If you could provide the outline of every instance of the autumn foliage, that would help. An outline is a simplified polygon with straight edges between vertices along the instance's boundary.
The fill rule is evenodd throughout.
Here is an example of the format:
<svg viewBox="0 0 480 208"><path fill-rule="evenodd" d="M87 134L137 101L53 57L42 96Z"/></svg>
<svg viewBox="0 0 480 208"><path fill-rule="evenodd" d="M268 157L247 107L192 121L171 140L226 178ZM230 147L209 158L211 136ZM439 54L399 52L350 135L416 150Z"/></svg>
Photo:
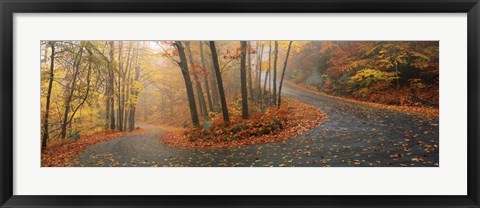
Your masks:
<svg viewBox="0 0 480 208"><path fill-rule="evenodd" d="M239 146L253 144L274 142L283 140L294 137L303 133L312 128L318 126L321 121L326 118L325 114L313 107L292 99L285 99L285 102L279 108L275 106L270 107L263 113L260 112L252 113L249 119L242 119L240 114L234 115L230 126L224 126L220 115L213 118L211 129L194 128L196 129L176 129L159 139L164 144L170 146L189 148L196 147L212 147L216 148L220 147Z"/></svg>
<svg viewBox="0 0 480 208"><path fill-rule="evenodd" d="M95 41L44 41L40 42L41 54L41 166L152 166L328 166L332 165L377 166L393 165L402 166L438 166L439 66L439 41L287 41L251 40L229 41L142 41ZM241 155L238 161L224 161L225 150Z"/></svg>
<svg viewBox="0 0 480 208"><path fill-rule="evenodd" d="M438 108L439 100L439 49L437 41L333 41L315 42L303 42L292 55L292 70L288 71L288 79L328 94L363 101L389 105L427 107Z"/></svg>

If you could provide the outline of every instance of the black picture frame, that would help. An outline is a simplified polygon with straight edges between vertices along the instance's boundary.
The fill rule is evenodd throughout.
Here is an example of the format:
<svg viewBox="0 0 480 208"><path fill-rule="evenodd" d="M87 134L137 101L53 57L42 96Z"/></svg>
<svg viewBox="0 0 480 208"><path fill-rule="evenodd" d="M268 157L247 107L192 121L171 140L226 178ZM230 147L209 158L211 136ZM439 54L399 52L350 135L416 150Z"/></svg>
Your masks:
<svg viewBox="0 0 480 208"><path fill-rule="evenodd" d="M241 0L231 0L227 1L217 0L106 0L0 0L1 22L1 48L0 61L1 65L0 84L1 116L0 139L0 201L1 207L188 207L333 207L369 207L373 206L390 207L479 207L479 127L479 72L479 20L480 6L478 0L353 0L257 0L253 1ZM468 194L464 196L351 196L166 196L36 196L13 195L13 120L13 110L16 106L13 102L13 13L158 13L163 13L203 13L207 12L218 13L331 13L467 13L468 23L468 157Z"/></svg>

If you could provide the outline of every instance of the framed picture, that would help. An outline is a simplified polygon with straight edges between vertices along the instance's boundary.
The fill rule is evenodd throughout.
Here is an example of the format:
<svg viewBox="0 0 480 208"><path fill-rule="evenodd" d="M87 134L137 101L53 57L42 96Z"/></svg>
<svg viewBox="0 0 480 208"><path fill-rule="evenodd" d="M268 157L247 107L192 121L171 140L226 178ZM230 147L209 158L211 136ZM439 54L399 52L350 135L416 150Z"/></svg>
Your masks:
<svg viewBox="0 0 480 208"><path fill-rule="evenodd" d="M203 0L168 1L158 0L137 2L125 0L73 2L40 0L36 1L1 1L1 110L1 207L139 207L333 207L379 206L414 207L430 206L479 207L478 140L479 58L479 5L477 0L389 1L300 1L264 0L252 2Z"/></svg>

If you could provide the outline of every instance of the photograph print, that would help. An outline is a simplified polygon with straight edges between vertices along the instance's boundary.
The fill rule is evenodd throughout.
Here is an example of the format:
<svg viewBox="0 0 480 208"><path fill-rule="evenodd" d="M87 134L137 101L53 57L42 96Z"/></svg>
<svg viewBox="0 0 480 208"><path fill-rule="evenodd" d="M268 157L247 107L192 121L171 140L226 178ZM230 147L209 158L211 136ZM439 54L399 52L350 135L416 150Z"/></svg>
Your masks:
<svg viewBox="0 0 480 208"><path fill-rule="evenodd" d="M156 40L146 41L124 40L46 40L40 42L41 82L41 132L39 137L41 152L41 167L439 167L439 41L380 41L228 40Z"/></svg>

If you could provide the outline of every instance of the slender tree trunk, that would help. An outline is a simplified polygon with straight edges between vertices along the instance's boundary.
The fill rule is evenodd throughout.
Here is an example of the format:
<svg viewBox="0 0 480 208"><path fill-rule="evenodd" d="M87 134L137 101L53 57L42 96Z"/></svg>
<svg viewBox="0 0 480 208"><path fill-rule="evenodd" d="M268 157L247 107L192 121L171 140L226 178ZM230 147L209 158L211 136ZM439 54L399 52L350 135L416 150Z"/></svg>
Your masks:
<svg viewBox="0 0 480 208"><path fill-rule="evenodd" d="M201 114L204 118L208 117L208 111L207 111L205 98L203 92L200 81L196 72L195 71L192 73L193 75L197 91L197 95L200 109L201 110ZM190 46L190 43L187 43L187 51L189 58L190 63L190 67L192 67L192 69L195 67L193 57Z"/></svg>
<svg viewBox="0 0 480 208"><path fill-rule="evenodd" d="M209 79L210 81L208 74L206 70L207 69L206 67L203 48L203 43L204 42L200 41L200 53L202 66L205 71L204 74L204 81L206 89L207 97L209 108L211 112L215 112L211 95L210 90L211 86L210 88ZM213 92L213 89L212 90Z"/></svg>
<svg viewBox="0 0 480 208"><path fill-rule="evenodd" d="M125 103L124 108L125 108L124 115L124 130L129 130L130 114L131 105L130 102L130 86L131 79L128 79L127 77L127 84L125 93L126 93Z"/></svg>
<svg viewBox="0 0 480 208"><path fill-rule="evenodd" d="M247 119L248 117L248 98L247 94L246 77L246 68L245 70L246 55L247 51L246 50L246 41L240 41L241 49L241 54L240 69L241 83L241 87L242 107L242 118Z"/></svg>
<svg viewBox="0 0 480 208"><path fill-rule="evenodd" d="M258 95L259 95L257 87L258 85L258 76L259 62L260 50L260 46L258 45L258 41L256 41L256 54L255 58L256 60L254 73L255 77L254 86L256 87L252 87L253 89L252 96L254 97L253 100L258 103Z"/></svg>
<svg viewBox="0 0 480 208"><path fill-rule="evenodd" d="M92 67L92 63L91 58L93 57L93 53L87 48L87 50L89 54L89 58L90 58L88 62L86 82L86 91L81 102L72 112L72 114L69 119L67 123L71 125L72 123L72 121L77 111L83 106L87 99L89 95L90 91L91 75Z"/></svg>
<svg viewBox="0 0 480 208"><path fill-rule="evenodd" d="M70 111L70 107L73 96L75 89L78 73L79 75L79 70L83 52L83 47L81 47L79 51L76 59L74 63L73 76L72 80L70 84L69 91L67 98L65 102L65 108L63 116L63 120L61 129L61 133L60 135L62 139L66 139L66 131L68 123L68 115Z"/></svg>
<svg viewBox="0 0 480 208"><path fill-rule="evenodd" d="M180 62L178 63L181 69L181 70L184 80L186 88L189 105L191 115L192 123L194 127L198 127L199 125L199 120L197 112L192 83L189 73L189 72L186 55L182 44L181 41L176 41L175 44L177 48L180 58Z"/></svg>
<svg viewBox="0 0 480 208"><path fill-rule="evenodd" d="M208 116L208 112L214 112L213 105L213 103L211 99L211 95L210 90L209 81L208 81L209 79L207 74L205 74L204 79L205 89L206 91L209 110L208 109L207 114Z"/></svg>
<svg viewBox="0 0 480 208"><path fill-rule="evenodd" d="M248 67L247 68L247 72L248 86L249 98L252 100L254 100L254 94L252 77L251 73L252 73L251 55L250 52L247 52L247 63ZM251 44L249 40L248 43L248 48L251 49Z"/></svg>
<svg viewBox="0 0 480 208"><path fill-rule="evenodd" d="M262 102L262 97L261 80L262 67L263 51L264 48L263 43L260 48L259 58L258 65L258 78L257 82L258 94L258 102Z"/></svg>
<svg viewBox="0 0 480 208"><path fill-rule="evenodd" d="M105 114L106 124L106 129L109 129L110 115L109 116L110 110L110 106L109 89L109 77L107 77L107 83L105 89L105 108L106 116Z"/></svg>
<svg viewBox="0 0 480 208"><path fill-rule="evenodd" d="M132 102L130 105L129 126L129 130L132 131L135 129L135 115L137 102ZM135 76L133 84L133 86L136 86L136 84L139 80L140 74L140 66L137 65L135 68ZM131 89L131 93L133 97L132 101L133 100L136 101L138 97L139 92L137 88L136 87ZM144 106L148 106L146 104L146 102ZM162 97L163 99L163 96ZM145 120L146 122L146 119Z"/></svg>
<svg viewBox="0 0 480 208"><path fill-rule="evenodd" d="M121 40L119 43L119 49L118 60L119 66L118 93L118 101L119 99L118 106L118 130L123 131L123 123L124 107L123 109L124 103L124 92L123 94L124 88L124 79L125 81L124 73L122 57L123 42Z"/></svg>
<svg viewBox="0 0 480 208"><path fill-rule="evenodd" d="M109 55L110 60L109 67L109 76L108 91L109 91L108 95L109 103L108 101L109 107L107 111L110 111L106 113L110 114L109 119L110 117L110 128L111 130L115 130L115 112L114 105L115 107L114 98L114 92L115 94L114 85L115 80L114 73L114 41L109 41L110 46L110 50Z"/></svg>
<svg viewBox="0 0 480 208"><path fill-rule="evenodd" d="M49 120L50 102L54 76L54 68L55 48L55 42L51 41L49 44L51 48L50 66L49 81L48 89L47 93L46 104L44 119L43 124L44 130L43 128L42 142L41 149L42 151L46 149L47 143L49 139L49 130L48 126Z"/></svg>
<svg viewBox="0 0 480 208"><path fill-rule="evenodd" d="M266 75L264 81L264 92L267 93L267 92L270 94L269 90L268 92L267 90L267 81L270 79L269 76L271 69L271 41L269 41L269 49L268 62L269 60L268 65L268 71L267 69ZM269 100L269 106L271 103L270 98Z"/></svg>
<svg viewBox="0 0 480 208"><path fill-rule="evenodd" d="M217 82L219 93L221 104L223 117L225 124L225 125L229 125L229 117L228 110L226 102L225 95L222 78L218 61L218 57L214 41L210 41L210 46L212 58L212 62L214 67L215 75Z"/></svg>
<svg viewBox="0 0 480 208"><path fill-rule="evenodd" d="M282 86L284 78L287 65L287 60L288 62L289 55L291 48L292 41L290 41L288 47L286 56L284 64L281 78L279 87L278 96L278 107L280 107L281 103L281 94Z"/></svg>
<svg viewBox="0 0 480 208"><path fill-rule="evenodd" d="M273 102L272 97L273 96L272 93L273 89L272 88L272 81L273 77L272 72L272 68L270 67L271 63L272 52L271 51L271 41L268 42L270 42L270 46L269 61L269 66L270 76L268 81L269 95L270 95L269 98L269 105L272 105L272 100Z"/></svg>
<svg viewBox="0 0 480 208"><path fill-rule="evenodd" d="M274 55L274 65L273 78L272 83L273 81L273 94L272 96L273 100L273 104L276 105L277 103L277 84L276 86L277 80L277 70L278 52L278 41L275 41L274 46L275 44Z"/></svg>
<svg viewBox="0 0 480 208"><path fill-rule="evenodd" d="M212 100L213 110L211 111L218 112L219 112L220 107L219 104L219 93L218 86L216 82L216 79L215 68L214 68L212 60L209 61L210 65L209 67L211 76L210 77L210 83L212 95ZM209 43L207 42L206 43L208 48ZM209 60L208 58L207 60Z"/></svg>
<svg viewBox="0 0 480 208"><path fill-rule="evenodd" d="M122 89L122 93L124 96L123 106L124 112L123 111L124 115L123 129L127 131L127 122L129 122L128 118L130 109L129 102L129 83L131 82L130 77L130 69L132 60L131 48L132 50L132 41L129 42L127 57L126 68L124 74L124 80L123 78L124 83Z"/></svg>
<svg viewBox="0 0 480 208"><path fill-rule="evenodd" d="M258 59L259 53L259 49L258 42L256 42L255 57L255 69L252 70L254 71L249 72L251 77L251 73L253 72L254 73L254 77L250 79L254 79L256 81L252 81L252 91L249 91L250 95L250 96L254 102L257 102L257 95L256 91L257 91L256 87L253 86L256 86L256 82L258 81L257 76L258 71L258 67L259 57Z"/></svg>
<svg viewBox="0 0 480 208"><path fill-rule="evenodd" d="M139 82L141 70L141 68L139 65L139 46L137 43L136 49L135 68L135 78L133 83L132 84L132 91L135 93L132 93L134 97L131 107L130 120L131 120L130 124L131 126L131 130L133 130L135 129L136 109L138 102L139 89L137 87ZM146 123L146 118L145 121Z"/></svg>

